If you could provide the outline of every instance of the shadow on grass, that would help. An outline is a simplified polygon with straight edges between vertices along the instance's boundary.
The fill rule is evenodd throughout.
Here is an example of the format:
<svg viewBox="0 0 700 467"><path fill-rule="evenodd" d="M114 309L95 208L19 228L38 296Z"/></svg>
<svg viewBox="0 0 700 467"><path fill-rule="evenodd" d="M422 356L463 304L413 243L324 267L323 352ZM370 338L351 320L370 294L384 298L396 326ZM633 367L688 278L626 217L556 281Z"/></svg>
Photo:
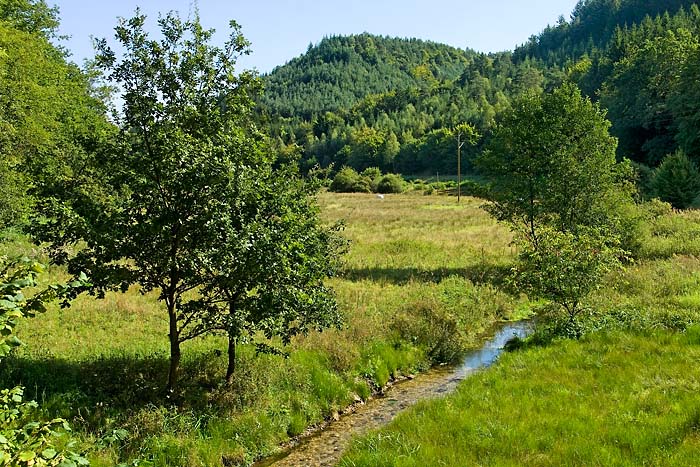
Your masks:
<svg viewBox="0 0 700 467"><path fill-rule="evenodd" d="M440 268L432 269L410 268L348 268L343 271L340 276L345 279L353 281L367 280L394 284L403 285L413 281L438 283L450 277L455 276L467 279L476 285L489 284L507 292L507 279L511 272L512 265L479 263L462 268Z"/></svg>
<svg viewBox="0 0 700 467"><path fill-rule="evenodd" d="M0 375L0 383L3 387L24 386L27 398L37 400L50 411L63 410L67 407L77 411L82 407L108 406L113 409L124 410L133 410L150 405L170 405L175 403L193 408L206 402L205 393L215 387L218 381L212 361L219 360L209 353L183 363L178 391L175 395L165 392L165 386L169 361L167 355L99 357L88 361L73 361L56 357L10 357L4 361Z"/></svg>

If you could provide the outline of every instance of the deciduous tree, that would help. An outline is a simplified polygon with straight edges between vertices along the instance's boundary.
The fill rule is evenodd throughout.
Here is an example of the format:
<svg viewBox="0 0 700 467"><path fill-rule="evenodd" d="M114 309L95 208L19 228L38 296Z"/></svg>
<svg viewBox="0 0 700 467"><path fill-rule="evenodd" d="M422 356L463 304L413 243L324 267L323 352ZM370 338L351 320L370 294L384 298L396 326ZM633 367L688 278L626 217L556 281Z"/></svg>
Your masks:
<svg viewBox="0 0 700 467"><path fill-rule="evenodd" d="M107 80L123 89L121 111L115 118L120 130L114 141L97 150L90 164L96 175L90 182L81 184L69 179L52 202L43 203L46 221L39 230L38 239L51 242L53 259L68 263L70 272L84 271L93 279L93 292L102 295L109 290L126 290L135 283L143 293L156 289L166 308L169 323L170 361L168 388L176 386L183 342L213 330L224 329L234 340L246 331L285 336L307 329L312 321L321 325L336 321L332 298L319 282L328 257L306 251L312 243L320 249L327 233L315 224L317 217L300 213L311 205L304 190L294 190L294 174L273 172L274 157L269 152L266 140L252 122L253 101L260 91L260 82L253 72L234 73L235 59L249 49L237 23L231 22L231 35L222 49L209 44L213 31L202 28L198 17L183 22L174 12L160 18L161 40L151 39L145 29L146 18L138 10L135 17L120 22L115 34L125 53L120 58L103 39L98 42L98 65L105 71ZM226 320L212 313L213 303L223 300L228 306ZM70 257L65 247L79 242L78 253ZM302 280L303 267L314 271L313 279ZM298 225L317 228L303 233L292 223L306 220ZM270 298L299 290L294 299ZM97 186L86 194L85 187L91 183ZM310 282L317 295L304 288Z"/></svg>

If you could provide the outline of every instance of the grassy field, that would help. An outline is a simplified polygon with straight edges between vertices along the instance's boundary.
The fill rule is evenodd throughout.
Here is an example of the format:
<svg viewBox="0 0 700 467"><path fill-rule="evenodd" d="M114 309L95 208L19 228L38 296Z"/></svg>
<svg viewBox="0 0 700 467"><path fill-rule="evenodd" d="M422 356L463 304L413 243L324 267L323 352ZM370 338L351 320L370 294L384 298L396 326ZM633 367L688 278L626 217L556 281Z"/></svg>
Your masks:
<svg viewBox="0 0 700 467"><path fill-rule="evenodd" d="M455 197L415 195L386 196L322 194L319 200L328 223L344 218L351 246L342 275L331 281L346 321L342 329L295 338L287 358L271 355L256 355L252 346L242 346L234 385L222 386L225 363L225 341L216 335L184 345L182 389L175 395L163 393L167 364L166 312L153 294L141 295L135 288L124 294L109 294L103 301L81 296L70 309L56 309L19 325L18 334L27 344L0 368L0 380L4 385L24 384L28 395L40 403L45 416L61 415L71 421L94 466L112 466L121 462L145 466L200 466L243 465L275 451L280 443L330 416L395 377L419 371L434 363L450 359L477 342L480 335L496 321L516 317L529 311L527 300L504 292L503 281L513 258L508 231L491 220L480 208L481 201L466 197L458 207ZM19 237L0 245L0 254L41 256L41 252ZM52 268L46 282L67 279L61 269Z"/></svg>
<svg viewBox="0 0 700 467"><path fill-rule="evenodd" d="M474 465L503 466L556 466L569 465L592 466L697 466L700 453L700 401L697 396L700 385L700 329L694 328L685 335L659 331L645 334L603 333L592 335L579 342L567 341L544 348L535 348L505 355L496 366L465 381L454 395L442 400L420 404L397 418L390 428L357 441L340 466L459 466Z"/></svg>
<svg viewBox="0 0 700 467"><path fill-rule="evenodd" d="M503 357L499 364L462 383L457 393L442 400L423 403L398 417L390 427L357 440L341 462L342 466L486 465L493 466L576 466L699 465L700 453L700 364L700 249L698 243L699 213L666 213L649 218L644 226L640 259L622 271L608 277L604 287L590 299L588 314L581 320L586 333L580 341L552 339L543 331L536 333L531 344Z"/></svg>

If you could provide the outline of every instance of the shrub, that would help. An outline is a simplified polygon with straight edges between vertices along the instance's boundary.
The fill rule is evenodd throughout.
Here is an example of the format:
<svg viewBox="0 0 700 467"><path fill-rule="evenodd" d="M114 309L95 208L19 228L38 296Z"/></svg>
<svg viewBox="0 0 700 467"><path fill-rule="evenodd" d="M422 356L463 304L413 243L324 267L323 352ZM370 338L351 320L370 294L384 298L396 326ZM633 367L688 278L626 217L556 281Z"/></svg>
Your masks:
<svg viewBox="0 0 700 467"><path fill-rule="evenodd" d="M368 181L372 192L376 192L379 183L382 177L382 174L379 168L375 167L369 167L361 172L360 176Z"/></svg>
<svg viewBox="0 0 700 467"><path fill-rule="evenodd" d="M593 228L581 228L577 234L559 231L551 228L544 228L539 231L536 245L521 240L522 250L520 254L520 261L516 273L516 283L524 290L536 296L549 300L555 304L556 315L560 315L565 326L570 327L575 326L577 317L584 309L583 303L590 293L601 287L604 276L620 266L619 258L623 255L618 245L605 231ZM571 336L568 330L565 334Z"/></svg>
<svg viewBox="0 0 700 467"><path fill-rule="evenodd" d="M376 190L380 193L388 194L391 193L402 193L405 188L405 183L403 179L400 175L392 174L388 174L383 176L379 182Z"/></svg>
<svg viewBox="0 0 700 467"><path fill-rule="evenodd" d="M452 362L477 342L477 337L489 323L512 315L512 304L507 296L491 286L475 286L470 282L456 276L452 276L442 281L435 292L424 294L414 300L408 301L397 314L390 326L396 331L403 341L407 341L424 349L432 363L445 363Z"/></svg>
<svg viewBox="0 0 700 467"><path fill-rule="evenodd" d="M691 206L693 202L700 192L700 174L696 166L686 155L683 151L679 150L674 154L667 156L656 171L652 182L655 194L662 200L668 202L674 207L678 209L685 209Z"/></svg>
<svg viewBox="0 0 700 467"><path fill-rule="evenodd" d="M371 187L368 179L360 175L353 169L349 167L343 167L335 176L330 186L330 190L336 192L343 192L348 193L359 192L363 192L367 193L371 192Z"/></svg>

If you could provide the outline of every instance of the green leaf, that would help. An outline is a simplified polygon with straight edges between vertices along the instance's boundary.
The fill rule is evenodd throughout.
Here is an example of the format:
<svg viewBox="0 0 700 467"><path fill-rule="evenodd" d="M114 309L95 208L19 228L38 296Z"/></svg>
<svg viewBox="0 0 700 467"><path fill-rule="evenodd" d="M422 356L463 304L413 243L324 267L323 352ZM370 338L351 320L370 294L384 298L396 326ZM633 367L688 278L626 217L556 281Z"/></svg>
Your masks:
<svg viewBox="0 0 700 467"><path fill-rule="evenodd" d="M36 453L33 451L23 451L19 453L18 459L23 462L27 462L32 460L36 457Z"/></svg>

